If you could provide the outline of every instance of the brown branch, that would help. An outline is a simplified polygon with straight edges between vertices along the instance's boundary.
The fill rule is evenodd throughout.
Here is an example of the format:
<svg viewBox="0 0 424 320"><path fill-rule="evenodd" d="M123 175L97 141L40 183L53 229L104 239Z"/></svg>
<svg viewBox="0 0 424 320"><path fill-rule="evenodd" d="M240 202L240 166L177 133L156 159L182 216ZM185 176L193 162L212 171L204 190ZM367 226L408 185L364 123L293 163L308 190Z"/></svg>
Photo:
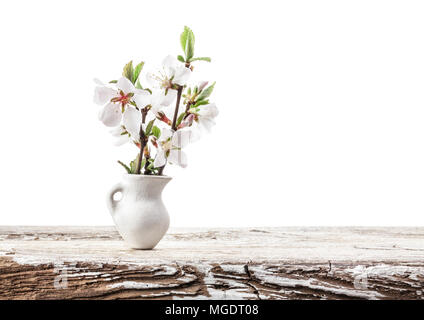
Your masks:
<svg viewBox="0 0 424 320"><path fill-rule="evenodd" d="M176 124L178 116L179 106L181 98L183 87L179 85L177 93L177 98L174 115L173 117L172 128L175 132L176 128Z"/></svg>
<svg viewBox="0 0 424 320"><path fill-rule="evenodd" d="M139 157L136 169L136 174L141 174L141 166L144 153L144 149L147 143L145 134L143 130L143 125L145 122L148 110L146 108L142 108L144 109L141 109L142 119L142 121L140 125L139 138L140 136L140 150ZM147 162L147 157L146 159L146 164Z"/></svg>
<svg viewBox="0 0 424 320"><path fill-rule="evenodd" d="M163 175L163 170L164 172L165 165L164 165L158 168L158 175Z"/></svg>
<svg viewBox="0 0 424 320"><path fill-rule="evenodd" d="M193 103L192 101L188 101L186 107L185 114L183 120L185 120L188 116L189 115L188 111L190 110L191 106Z"/></svg>

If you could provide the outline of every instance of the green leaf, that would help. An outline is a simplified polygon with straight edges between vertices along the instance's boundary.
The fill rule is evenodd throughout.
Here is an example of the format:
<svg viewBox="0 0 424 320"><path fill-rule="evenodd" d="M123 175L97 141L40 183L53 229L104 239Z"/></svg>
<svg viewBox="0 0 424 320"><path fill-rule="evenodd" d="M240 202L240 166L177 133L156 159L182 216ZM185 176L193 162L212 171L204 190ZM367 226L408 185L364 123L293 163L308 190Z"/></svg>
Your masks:
<svg viewBox="0 0 424 320"><path fill-rule="evenodd" d="M191 29L186 26L185 25L183 33L181 34L180 39L181 45L186 57L186 61L190 61L194 54L194 50L195 38L193 33Z"/></svg>
<svg viewBox="0 0 424 320"><path fill-rule="evenodd" d="M133 85L137 81L140 73L143 68L144 64L144 62L141 62L135 67L134 72L132 78Z"/></svg>
<svg viewBox="0 0 424 320"><path fill-rule="evenodd" d="M209 103L209 100L207 99L203 100L200 100L195 103L192 107L193 108L194 108L201 105L205 105Z"/></svg>
<svg viewBox="0 0 424 320"><path fill-rule="evenodd" d="M180 62L185 62L185 60L183 56L182 55L178 55L177 58Z"/></svg>
<svg viewBox="0 0 424 320"><path fill-rule="evenodd" d="M154 167L153 163L151 163L147 166L147 170L151 171L151 169L152 171Z"/></svg>
<svg viewBox="0 0 424 320"><path fill-rule="evenodd" d="M132 82L133 82L133 78L134 70L132 61L130 61L130 62L126 64L123 70L123 71L122 75L128 79Z"/></svg>
<svg viewBox="0 0 424 320"><path fill-rule="evenodd" d="M197 99L198 101L203 100L204 100L210 96L213 91L214 87L214 86L216 82L214 82L214 83L202 91L200 95L199 95Z"/></svg>
<svg viewBox="0 0 424 320"><path fill-rule="evenodd" d="M117 162L122 166L124 167L127 172L127 173L131 174L131 170L130 167L129 167L121 161L118 160Z"/></svg>
<svg viewBox="0 0 424 320"><path fill-rule="evenodd" d="M148 124L146 128L146 133L145 131L146 136L149 136L151 132L155 119L151 120Z"/></svg>
<svg viewBox="0 0 424 320"><path fill-rule="evenodd" d="M154 164L154 160L153 158L149 158L148 160L148 164L147 168L148 170L156 173L157 169L155 169Z"/></svg>
<svg viewBox="0 0 424 320"><path fill-rule="evenodd" d="M135 172L136 174L136 169L139 157L139 155L138 153L136 159L130 162L130 173L134 174Z"/></svg>
<svg viewBox="0 0 424 320"><path fill-rule="evenodd" d="M184 30L180 36L180 42L182 49L184 52L185 53L186 46L188 37L188 34L190 29L186 26L185 25Z"/></svg>
<svg viewBox="0 0 424 320"><path fill-rule="evenodd" d="M180 114L178 118L176 123L176 127L178 127L179 123L180 125L186 113L184 112Z"/></svg>
<svg viewBox="0 0 424 320"><path fill-rule="evenodd" d="M211 62L211 58L209 57L198 57L196 58L192 58L191 57L190 62L197 61L204 61Z"/></svg>
<svg viewBox="0 0 424 320"><path fill-rule="evenodd" d="M136 158L132 161L130 163L130 173L132 174L136 174L137 166L139 160L140 154L138 153ZM144 167L145 161L145 159L142 159L141 166L141 168Z"/></svg>
<svg viewBox="0 0 424 320"><path fill-rule="evenodd" d="M185 54L186 52L186 58L189 62L194 55L194 44L195 42L194 35L191 31L190 37L189 35L186 48Z"/></svg>
<svg viewBox="0 0 424 320"><path fill-rule="evenodd" d="M115 84L119 81L115 80L111 80L112 81L108 81L110 82L108 83Z"/></svg>
<svg viewBox="0 0 424 320"><path fill-rule="evenodd" d="M161 131L159 127L155 126L153 126L152 131L153 136L155 136L158 140L161 134Z"/></svg>

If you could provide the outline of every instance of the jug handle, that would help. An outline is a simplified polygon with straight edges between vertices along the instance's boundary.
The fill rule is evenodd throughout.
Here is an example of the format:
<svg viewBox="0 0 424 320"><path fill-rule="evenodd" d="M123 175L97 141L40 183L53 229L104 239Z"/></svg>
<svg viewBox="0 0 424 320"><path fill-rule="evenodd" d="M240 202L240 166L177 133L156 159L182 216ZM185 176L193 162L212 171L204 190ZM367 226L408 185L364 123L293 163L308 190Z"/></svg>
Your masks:
<svg viewBox="0 0 424 320"><path fill-rule="evenodd" d="M114 196L117 192L121 192L123 197L123 185L120 183L115 184L110 190L107 195L107 205L110 212L113 215L115 211L115 209L117 205L122 199L122 198L119 200L114 200Z"/></svg>

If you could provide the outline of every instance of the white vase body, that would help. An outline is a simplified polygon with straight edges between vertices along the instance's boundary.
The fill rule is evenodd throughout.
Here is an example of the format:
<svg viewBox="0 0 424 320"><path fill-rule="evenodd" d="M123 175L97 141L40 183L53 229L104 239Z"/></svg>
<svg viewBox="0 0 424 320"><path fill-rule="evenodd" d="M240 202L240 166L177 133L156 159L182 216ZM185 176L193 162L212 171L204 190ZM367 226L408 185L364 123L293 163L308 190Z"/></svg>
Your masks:
<svg viewBox="0 0 424 320"><path fill-rule="evenodd" d="M108 207L118 231L127 244L132 248L137 249L153 249L166 233L169 227L169 216L167 210L162 201L162 192L165 186L172 178L167 176L141 175L125 174L123 180L112 188L107 196L107 201ZM120 200L115 200L114 195L119 192L123 195Z"/></svg>

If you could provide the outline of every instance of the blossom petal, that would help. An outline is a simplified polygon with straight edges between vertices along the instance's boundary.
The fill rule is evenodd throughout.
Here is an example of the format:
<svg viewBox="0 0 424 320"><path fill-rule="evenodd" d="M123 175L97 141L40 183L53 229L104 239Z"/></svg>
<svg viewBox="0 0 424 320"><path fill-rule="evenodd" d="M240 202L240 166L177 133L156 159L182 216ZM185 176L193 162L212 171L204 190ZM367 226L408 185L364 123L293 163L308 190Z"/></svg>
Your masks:
<svg viewBox="0 0 424 320"><path fill-rule="evenodd" d="M154 112L148 112L145 119L145 125L147 128L147 124L152 120L157 119L156 117L156 113Z"/></svg>
<svg viewBox="0 0 424 320"><path fill-rule="evenodd" d="M105 85L102 81L97 78L94 78L93 81L94 81L96 85L101 86L105 86Z"/></svg>
<svg viewBox="0 0 424 320"><path fill-rule="evenodd" d="M142 120L141 112L132 107L128 106L125 111L123 117L123 123L127 131L135 141L139 141L140 129L140 127Z"/></svg>
<svg viewBox="0 0 424 320"><path fill-rule="evenodd" d="M160 104L163 106L168 106L174 102L177 96L177 90L171 89L169 89L165 96L165 92L161 95L161 99Z"/></svg>
<svg viewBox="0 0 424 320"><path fill-rule="evenodd" d="M112 127L119 125L122 118L121 106L119 104L109 103L104 108L100 110L99 115L99 120L103 122L103 124L107 126Z"/></svg>
<svg viewBox="0 0 424 320"><path fill-rule="evenodd" d="M147 72L145 77L147 81L151 87L158 87L159 83L158 79L156 75L150 72Z"/></svg>
<svg viewBox="0 0 424 320"><path fill-rule="evenodd" d="M209 81L201 81L198 86L199 93L201 91L207 86L208 82Z"/></svg>
<svg viewBox="0 0 424 320"><path fill-rule="evenodd" d="M168 161L172 163L180 166L184 168L187 167L187 157L184 151L177 149L171 149L168 157Z"/></svg>
<svg viewBox="0 0 424 320"><path fill-rule="evenodd" d="M151 104L153 109L157 109L158 112L161 107L162 107L162 102L164 98L164 94L161 90L160 92L156 92L151 95Z"/></svg>
<svg viewBox="0 0 424 320"><path fill-rule="evenodd" d="M139 108L143 108L150 104L151 104L152 99L151 94L147 91L145 91L143 90L133 96L133 99L136 104Z"/></svg>
<svg viewBox="0 0 424 320"><path fill-rule="evenodd" d="M154 104L152 103L151 113L155 115L155 117L159 115L157 114L161 111L162 107L162 106L158 104ZM150 114L149 112L148 115Z"/></svg>
<svg viewBox="0 0 424 320"><path fill-rule="evenodd" d="M191 137L192 133L190 130L182 129L177 131L176 131L173 136L171 141L172 145L178 148L183 148L188 145L191 141Z"/></svg>
<svg viewBox="0 0 424 320"><path fill-rule="evenodd" d="M147 90L136 88L134 90L135 95L136 94L149 94L151 93Z"/></svg>
<svg viewBox="0 0 424 320"><path fill-rule="evenodd" d="M200 127L208 132L210 132L212 128L216 123L212 119L208 118L199 118L198 122Z"/></svg>
<svg viewBox="0 0 424 320"><path fill-rule="evenodd" d="M125 93L131 93L135 91L135 88L131 81L124 77L122 77L118 80L117 85L117 87Z"/></svg>
<svg viewBox="0 0 424 320"><path fill-rule="evenodd" d="M173 132L169 129L165 127L166 128L162 128L160 137L160 141L166 141L171 137L172 137Z"/></svg>
<svg viewBox="0 0 424 320"><path fill-rule="evenodd" d="M207 118L212 119L218 116L219 112L218 108L216 107L215 103L210 104L204 105L199 106L199 111L197 111L197 114L201 116Z"/></svg>
<svg viewBox="0 0 424 320"><path fill-rule="evenodd" d="M161 167L166 164L166 159L164 150L160 149L157 153L154 162L154 167L159 168L157 167Z"/></svg>
<svg viewBox="0 0 424 320"><path fill-rule="evenodd" d="M182 86L186 84L188 81L192 72L191 71L190 69L185 67L186 66L181 66L177 68L174 75L173 82L174 83Z"/></svg>
<svg viewBox="0 0 424 320"><path fill-rule="evenodd" d="M94 97L93 99L96 104L103 105L110 101L116 94L116 91L113 89L109 87L103 86L98 86L95 88Z"/></svg>
<svg viewBox="0 0 424 320"><path fill-rule="evenodd" d="M174 76L176 71L176 67L178 63L178 61L174 56L170 55L166 56L168 57L165 57L162 63L165 72L169 77L170 78Z"/></svg>
<svg viewBox="0 0 424 320"><path fill-rule="evenodd" d="M119 137L124 131L123 127L121 126L117 126L115 127L109 131L113 137Z"/></svg>
<svg viewBox="0 0 424 320"><path fill-rule="evenodd" d="M199 128L195 128L194 130L192 126L191 131L192 133L190 138L190 142L193 143L199 141L201 137L201 133Z"/></svg>

